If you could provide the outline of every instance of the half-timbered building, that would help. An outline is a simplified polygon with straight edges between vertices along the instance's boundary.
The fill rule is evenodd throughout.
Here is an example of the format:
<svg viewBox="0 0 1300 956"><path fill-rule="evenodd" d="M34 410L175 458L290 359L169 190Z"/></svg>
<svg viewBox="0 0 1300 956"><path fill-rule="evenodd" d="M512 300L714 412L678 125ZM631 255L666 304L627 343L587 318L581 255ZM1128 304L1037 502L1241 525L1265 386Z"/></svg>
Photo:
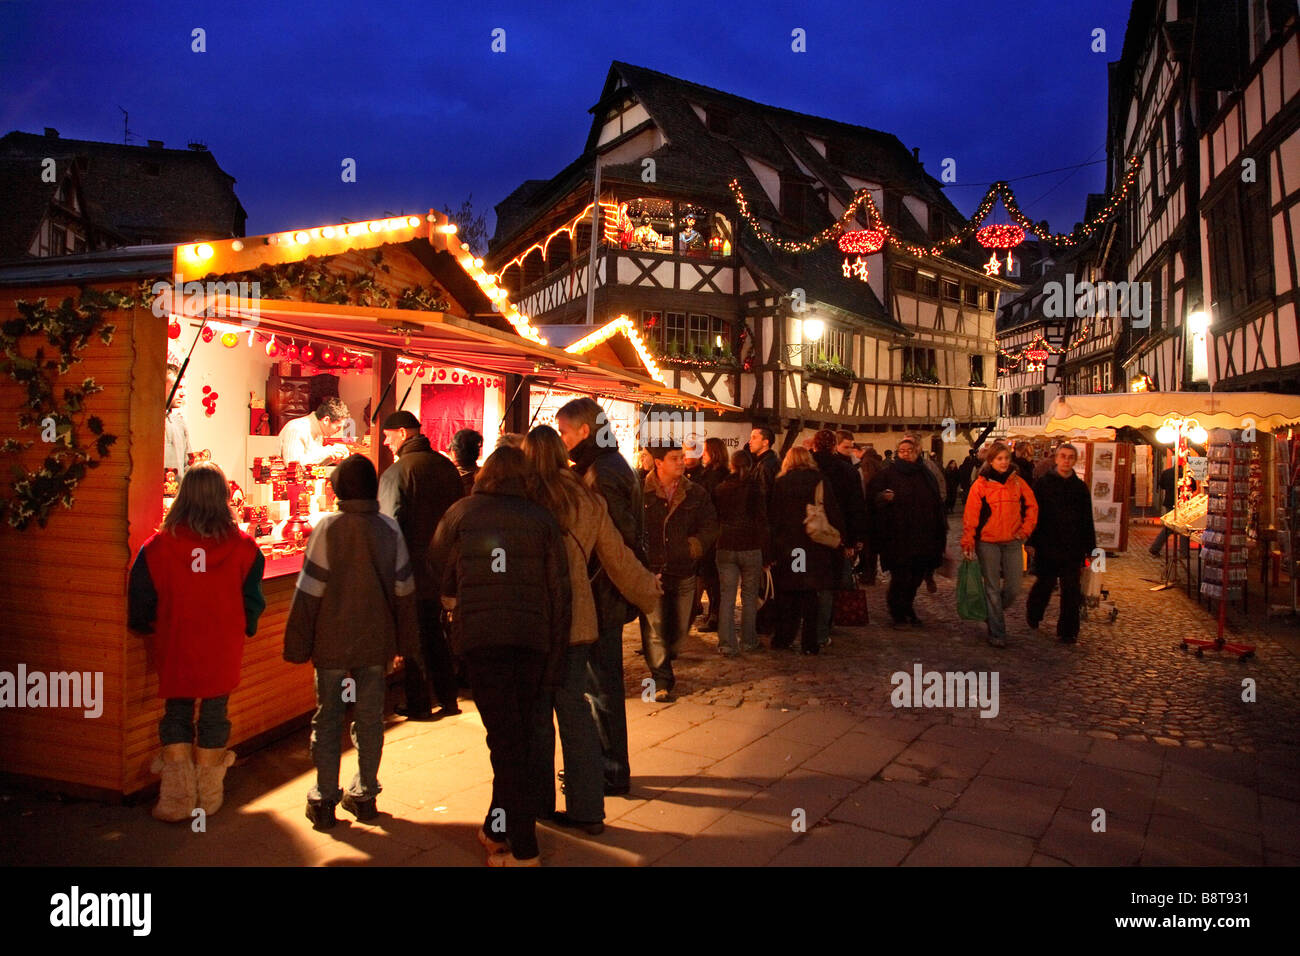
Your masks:
<svg viewBox="0 0 1300 956"><path fill-rule="evenodd" d="M950 422L962 433L992 425L996 414L994 318L998 295L1013 284L983 272L984 253L963 247L941 257L911 257L889 245L850 264L834 241L809 251L779 252L749 227L728 184L735 180L760 227L787 240L802 241L830 226L845 213L857 190L867 189L890 226L917 245L952 234L964 220L914 154L891 134L765 105L629 64L614 62L602 90L582 155L550 180L527 180L500 203L486 265L535 324L601 326L626 315L671 386L745 409L711 418L714 430L747 434L751 423L785 430L787 444L808 428L831 427L862 433L937 432ZM867 228L866 214L859 209L856 228Z"/></svg>

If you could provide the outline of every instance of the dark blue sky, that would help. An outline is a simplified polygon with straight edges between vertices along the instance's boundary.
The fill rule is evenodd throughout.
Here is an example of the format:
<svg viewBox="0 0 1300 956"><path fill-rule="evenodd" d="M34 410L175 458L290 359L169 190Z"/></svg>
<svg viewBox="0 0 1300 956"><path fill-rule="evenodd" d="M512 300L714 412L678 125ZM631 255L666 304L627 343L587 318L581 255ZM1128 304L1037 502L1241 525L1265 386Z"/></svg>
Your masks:
<svg viewBox="0 0 1300 956"><path fill-rule="evenodd" d="M489 210L523 179L550 177L578 156L611 60L621 59L766 103L886 130L920 151L928 171L938 177L944 156L957 160L956 206L969 214L984 191L972 185L1104 158L1107 62L1120 57L1128 0L841 2L604 2L540 4L453 1L267 3L23 2L0 2L0 131L57 128L64 137L122 142L124 106L136 144L159 138L170 147L201 139L231 176L248 214L249 234L459 203L472 192L476 208ZM1027 215L1067 230L1081 216L1085 194L1104 187L1104 165L1012 183ZM339 181L343 157L357 160L357 183ZM207 53L191 53L191 29L205 28ZM490 52L491 31L506 29L506 53ZM791 30L806 30L807 53L791 52ZM1095 28L1106 30L1106 53L1090 52Z"/></svg>

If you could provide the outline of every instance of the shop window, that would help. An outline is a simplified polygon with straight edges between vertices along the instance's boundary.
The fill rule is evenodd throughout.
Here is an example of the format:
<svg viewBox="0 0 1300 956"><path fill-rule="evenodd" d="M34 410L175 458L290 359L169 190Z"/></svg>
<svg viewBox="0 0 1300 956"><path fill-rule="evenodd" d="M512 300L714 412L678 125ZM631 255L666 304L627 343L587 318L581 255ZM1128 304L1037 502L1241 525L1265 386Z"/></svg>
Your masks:
<svg viewBox="0 0 1300 956"><path fill-rule="evenodd" d="M643 252L671 253L674 248L675 232L674 204L669 200L650 198L639 198L628 202L625 219L620 223L619 240L620 247Z"/></svg>
<svg viewBox="0 0 1300 956"><path fill-rule="evenodd" d="M955 280L945 278L942 281L942 298L947 301L958 302L960 297L960 284Z"/></svg>

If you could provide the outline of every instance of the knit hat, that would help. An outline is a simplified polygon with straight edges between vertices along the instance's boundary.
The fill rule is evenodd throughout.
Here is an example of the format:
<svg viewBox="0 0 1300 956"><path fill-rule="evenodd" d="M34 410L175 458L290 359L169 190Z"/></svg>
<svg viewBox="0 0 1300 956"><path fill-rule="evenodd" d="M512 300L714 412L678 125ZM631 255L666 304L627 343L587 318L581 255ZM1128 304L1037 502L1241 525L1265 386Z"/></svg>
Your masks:
<svg viewBox="0 0 1300 956"><path fill-rule="evenodd" d="M354 454L343 461L333 470L330 480L338 499L343 500L377 499L378 487L378 477L373 463L364 455Z"/></svg>
<svg viewBox="0 0 1300 956"><path fill-rule="evenodd" d="M392 413L385 418L382 424L382 430L389 430L404 429L417 432L420 430L421 424L414 414L405 410L401 410Z"/></svg>

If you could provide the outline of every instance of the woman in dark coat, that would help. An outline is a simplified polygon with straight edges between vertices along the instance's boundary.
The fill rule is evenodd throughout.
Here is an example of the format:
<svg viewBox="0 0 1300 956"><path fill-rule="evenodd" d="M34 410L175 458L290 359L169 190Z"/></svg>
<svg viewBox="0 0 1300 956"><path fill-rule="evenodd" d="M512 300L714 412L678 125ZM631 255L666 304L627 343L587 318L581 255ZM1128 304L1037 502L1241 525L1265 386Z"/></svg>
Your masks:
<svg viewBox="0 0 1300 956"><path fill-rule="evenodd" d="M720 588L715 546L701 558L699 569L699 582L695 606L702 611L701 596L708 595L708 618L697 625L702 632L716 632L718 628L719 612L719 594ZM701 469L691 479L704 487L716 507L716 493L718 486L729 476L728 459L725 443L720 438L711 437L706 440Z"/></svg>
<svg viewBox="0 0 1300 956"><path fill-rule="evenodd" d="M808 450L796 447L788 451L775 483L769 515L774 563L772 573L777 596L778 620L772 644L774 650L792 647L796 630L801 630L803 654L818 654L817 619L820 593L837 587L836 564L838 550L813 541L805 530L806 506L813 503L818 485L822 488L824 506L828 521L844 535L845 523L831 483L824 480Z"/></svg>

